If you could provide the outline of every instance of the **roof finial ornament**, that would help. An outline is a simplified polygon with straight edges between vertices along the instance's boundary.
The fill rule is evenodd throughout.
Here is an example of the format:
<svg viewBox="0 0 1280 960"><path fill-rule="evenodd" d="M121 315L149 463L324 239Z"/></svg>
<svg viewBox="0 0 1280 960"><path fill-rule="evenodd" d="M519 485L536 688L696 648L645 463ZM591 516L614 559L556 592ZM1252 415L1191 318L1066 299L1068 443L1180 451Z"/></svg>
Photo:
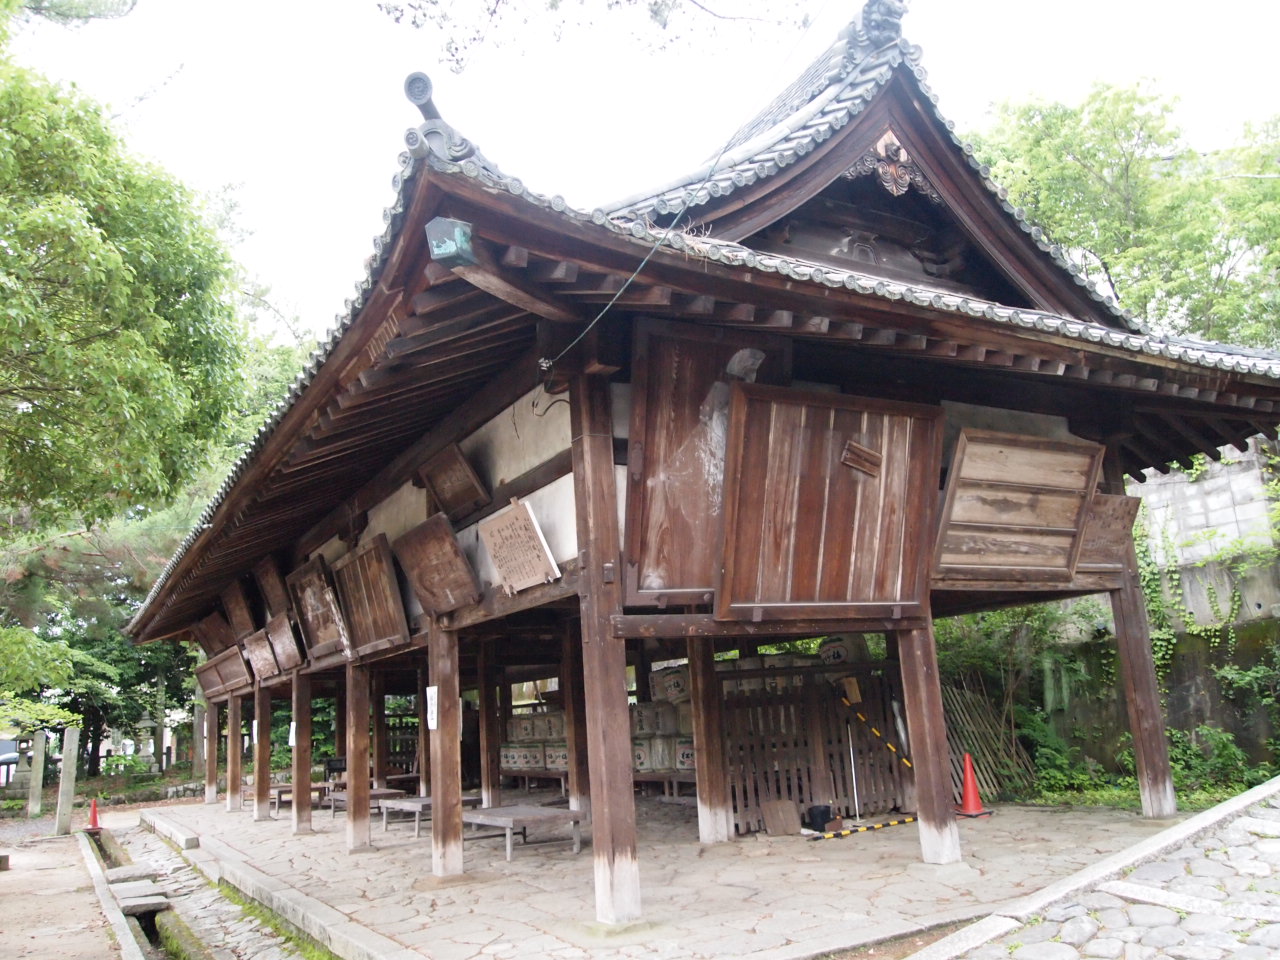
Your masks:
<svg viewBox="0 0 1280 960"><path fill-rule="evenodd" d="M862 29L868 41L873 48L878 48L898 42L902 36L901 21L907 9L906 0L867 0L862 12Z"/></svg>
<svg viewBox="0 0 1280 960"><path fill-rule="evenodd" d="M461 163L472 158L483 167L497 174L497 168L487 161L474 145L444 120L433 101L431 80L424 72L414 72L406 78L404 87L407 98L419 108L425 122L417 127L407 129L405 139L410 155L416 159L432 156L447 163Z"/></svg>

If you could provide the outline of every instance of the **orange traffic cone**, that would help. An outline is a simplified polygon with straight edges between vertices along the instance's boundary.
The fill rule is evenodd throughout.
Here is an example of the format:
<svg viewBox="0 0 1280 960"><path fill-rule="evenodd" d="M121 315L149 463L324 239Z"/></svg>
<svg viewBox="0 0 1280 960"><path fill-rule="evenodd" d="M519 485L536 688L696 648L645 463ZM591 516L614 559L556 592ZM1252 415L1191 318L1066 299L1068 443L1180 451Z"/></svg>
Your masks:
<svg viewBox="0 0 1280 960"><path fill-rule="evenodd" d="M100 829L97 802L96 798L92 798L89 814L89 829L94 830Z"/></svg>
<svg viewBox="0 0 1280 960"><path fill-rule="evenodd" d="M971 754L964 754L964 772L962 792L962 801L955 813L960 817L973 818L990 816L992 812L983 808L979 792Z"/></svg>

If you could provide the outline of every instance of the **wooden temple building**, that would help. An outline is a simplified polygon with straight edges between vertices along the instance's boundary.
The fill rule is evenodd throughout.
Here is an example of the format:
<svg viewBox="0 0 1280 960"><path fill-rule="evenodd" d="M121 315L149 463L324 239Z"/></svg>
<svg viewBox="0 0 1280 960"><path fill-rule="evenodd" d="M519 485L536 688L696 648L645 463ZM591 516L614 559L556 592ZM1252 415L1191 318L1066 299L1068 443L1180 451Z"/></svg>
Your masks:
<svg viewBox="0 0 1280 960"><path fill-rule="evenodd" d="M512 683L555 677L563 730L553 730L571 807L588 817L599 921L622 924L642 915L636 840L634 705L649 700L648 664L677 659L690 738L700 840L713 844L758 827L758 806L776 797L848 811L849 780L861 775L872 803L916 812L924 861L960 859L948 742L932 632L932 618L1039 600L1105 593L1110 598L1145 814L1168 816L1175 803L1131 531L1136 505L1124 481L1273 429L1280 416L1280 357L1148 332L1082 279L1059 246L1026 221L938 112L915 49L899 36L900 3L874 0L825 53L731 140L713 164L662 188L589 213L526 190L442 118L425 75L410 76L405 89L424 119L408 132L393 204L357 297L161 576L130 628L137 641L182 640L200 645L210 740L232 730L228 801L239 807L241 701L252 700L258 770L269 766L271 702L292 698L295 784L310 779L312 701L335 696L348 782L347 846L369 845L369 792L388 776L385 695L415 693L423 736L408 768L433 803L432 870L439 876L462 872L462 694L478 706L482 804L501 805L502 770L514 765ZM716 654L752 661L761 642L874 633L886 636L885 661L743 670L729 683ZM855 676L865 705L891 731L899 704L910 768L857 741L831 678ZM256 778L255 815L267 816L267 777ZM774 721L733 721L752 702ZM294 829L309 829L310 806L294 803Z"/></svg>

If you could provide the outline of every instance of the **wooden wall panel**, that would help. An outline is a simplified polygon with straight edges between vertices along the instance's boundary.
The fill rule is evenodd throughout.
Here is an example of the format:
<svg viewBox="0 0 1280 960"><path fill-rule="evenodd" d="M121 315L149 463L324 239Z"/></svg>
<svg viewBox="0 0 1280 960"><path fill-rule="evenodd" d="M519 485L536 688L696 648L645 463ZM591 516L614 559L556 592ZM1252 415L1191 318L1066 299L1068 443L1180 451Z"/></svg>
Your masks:
<svg viewBox="0 0 1280 960"><path fill-rule="evenodd" d="M964 429L959 438L948 475L948 487L940 525L934 568L935 582L974 581L1041 582L1059 586L1073 579L1084 538L1083 531L1097 484L1103 450L1100 445L1081 441L1066 441ZM1117 504L1107 508L1124 511Z"/></svg>
<svg viewBox="0 0 1280 960"><path fill-rule="evenodd" d="M790 343L749 331L704 328L650 320L637 325L633 359L625 541L624 545L626 600L627 605L708 604L720 562L716 537L723 505L724 424L729 398L729 383L746 379L779 384L789 380Z"/></svg>
<svg viewBox="0 0 1280 960"><path fill-rule="evenodd" d="M332 566L339 598L356 655L367 653L408 642L409 632L394 569L391 551L385 536L379 535L367 545L349 553Z"/></svg>
<svg viewBox="0 0 1280 960"><path fill-rule="evenodd" d="M349 657L353 652L350 635L335 592L331 584L327 566L322 557L317 557L288 574L287 584L302 630L309 657L313 660L341 651Z"/></svg>
<svg viewBox="0 0 1280 960"><path fill-rule="evenodd" d="M715 618L729 620L884 618L916 615L927 593L925 573L931 552L932 516L936 505L941 435L941 408L847 396L738 384L733 389L727 453L722 575L716 597Z"/></svg>

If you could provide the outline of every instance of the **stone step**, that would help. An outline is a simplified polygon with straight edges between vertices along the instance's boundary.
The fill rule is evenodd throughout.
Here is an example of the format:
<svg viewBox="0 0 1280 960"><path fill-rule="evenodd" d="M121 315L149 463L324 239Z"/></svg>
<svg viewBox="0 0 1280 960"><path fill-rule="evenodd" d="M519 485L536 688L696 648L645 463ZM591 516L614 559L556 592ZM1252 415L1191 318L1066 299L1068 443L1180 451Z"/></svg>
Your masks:
<svg viewBox="0 0 1280 960"><path fill-rule="evenodd" d="M1204 898L1125 881L1109 881L1099 885L1098 889L1131 902L1143 903L1161 906L1190 913L1215 913L1221 908L1221 904Z"/></svg>
<svg viewBox="0 0 1280 960"><path fill-rule="evenodd" d="M110 884L109 888L117 900L154 896L167 896L167 891L161 886L150 880L136 880Z"/></svg>
<svg viewBox="0 0 1280 960"><path fill-rule="evenodd" d="M107 869L105 873L108 883L114 884L131 881L154 880L159 876L159 870L149 861L141 861L121 866Z"/></svg>
<svg viewBox="0 0 1280 960"><path fill-rule="evenodd" d="M167 897L161 896L149 896L145 897L136 897L119 900L120 911L127 916L135 916L148 913L154 913L170 909L171 905Z"/></svg>

